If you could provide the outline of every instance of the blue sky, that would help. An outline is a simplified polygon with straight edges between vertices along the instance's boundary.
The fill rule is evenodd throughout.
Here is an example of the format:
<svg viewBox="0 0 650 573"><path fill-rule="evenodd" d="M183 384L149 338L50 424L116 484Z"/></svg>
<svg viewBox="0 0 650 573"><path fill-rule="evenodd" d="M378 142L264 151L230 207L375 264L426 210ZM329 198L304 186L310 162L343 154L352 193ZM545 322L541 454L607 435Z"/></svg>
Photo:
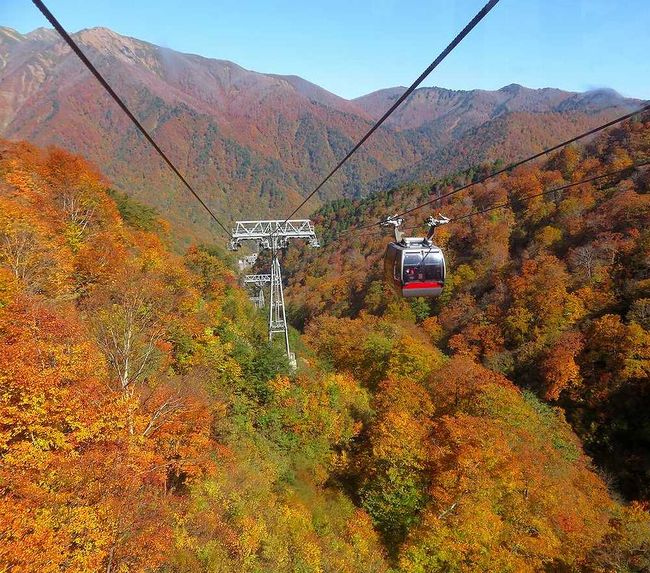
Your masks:
<svg viewBox="0 0 650 573"><path fill-rule="evenodd" d="M46 4L70 32L98 25L177 50L230 60L255 71L298 75L349 99L384 87L410 84L483 4L485 0L386 0L366 1L344 0L236 0L156 0L46 0ZM578 91L601 87L610 87L628 96L650 99L650 0L503 0L424 83L454 89L495 89L513 82L532 87L556 87ZM47 24L30 0L0 0L0 24L25 32Z"/></svg>

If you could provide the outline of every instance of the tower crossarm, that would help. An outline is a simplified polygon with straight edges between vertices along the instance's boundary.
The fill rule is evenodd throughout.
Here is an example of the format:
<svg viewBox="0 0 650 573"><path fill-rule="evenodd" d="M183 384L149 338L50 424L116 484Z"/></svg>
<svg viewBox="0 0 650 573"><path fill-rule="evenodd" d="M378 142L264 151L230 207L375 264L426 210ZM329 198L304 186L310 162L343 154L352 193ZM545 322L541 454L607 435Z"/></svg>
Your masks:
<svg viewBox="0 0 650 573"><path fill-rule="evenodd" d="M230 249L235 250L239 248L243 240L253 240L258 242L261 248L282 248L288 245L288 239L304 239L313 247L320 247L312 221L308 219L303 220L271 220L237 221L231 233Z"/></svg>
<svg viewBox="0 0 650 573"><path fill-rule="evenodd" d="M261 287L266 284L271 282L271 274L252 274L250 275L245 275L243 278L243 282L246 284L252 284Z"/></svg>

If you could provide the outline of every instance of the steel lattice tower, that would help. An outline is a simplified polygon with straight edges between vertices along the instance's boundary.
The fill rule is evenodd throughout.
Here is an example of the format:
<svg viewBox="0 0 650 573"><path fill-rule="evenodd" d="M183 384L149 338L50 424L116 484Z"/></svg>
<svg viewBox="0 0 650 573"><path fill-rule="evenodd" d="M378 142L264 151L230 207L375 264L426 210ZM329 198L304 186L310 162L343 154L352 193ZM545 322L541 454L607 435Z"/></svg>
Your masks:
<svg viewBox="0 0 650 573"><path fill-rule="evenodd" d="M257 274L255 275L245 275L243 281L245 285L253 285L256 289L255 294L250 297L250 300L260 309L264 308L265 304L264 288L266 284L271 282L271 274Z"/></svg>
<svg viewBox="0 0 650 573"><path fill-rule="evenodd" d="M244 240L252 240L257 242L260 250L270 249L272 254L271 269L270 274L248 275L244 276L244 283L254 285L257 289L256 295L251 298L259 309L264 306L264 285L270 282L269 323L269 340L273 340L275 335L283 335L285 344L287 356L292 367L296 368L296 359L290 348L286 315L280 262L278 257L280 249L285 248L291 239L302 239L308 242L311 247L320 247L311 220L258 220L256 221L237 221L232 233L229 248L236 251Z"/></svg>

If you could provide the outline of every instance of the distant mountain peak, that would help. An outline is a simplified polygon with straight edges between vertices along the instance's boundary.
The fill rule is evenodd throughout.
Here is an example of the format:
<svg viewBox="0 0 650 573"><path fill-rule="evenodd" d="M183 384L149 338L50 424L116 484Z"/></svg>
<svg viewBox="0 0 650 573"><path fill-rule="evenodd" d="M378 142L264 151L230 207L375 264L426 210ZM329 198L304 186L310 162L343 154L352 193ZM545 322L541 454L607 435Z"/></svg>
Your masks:
<svg viewBox="0 0 650 573"><path fill-rule="evenodd" d="M366 100L371 98L375 98L382 97L390 99L397 99L400 95L406 91L407 87L403 86L395 86L393 87L383 88L369 93L356 98L352 101L359 101Z"/></svg>
<svg viewBox="0 0 650 573"><path fill-rule="evenodd" d="M25 38L33 40L41 40L54 41L60 39L59 35L54 29L43 27L39 27L25 35Z"/></svg>
<svg viewBox="0 0 650 573"><path fill-rule="evenodd" d="M518 91L522 89L529 89L522 85L515 82L509 84L502 87L499 91Z"/></svg>
<svg viewBox="0 0 650 573"><path fill-rule="evenodd" d="M99 26L97 27L83 28L74 34L74 35L87 38L106 38L106 37L118 39L123 39L129 37L118 33L106 27Z"/></svg>
<svg viewBox="0 0 650 573"><path fill-rule="evenodd" d="M612 88L606 87L598 87L589 90L585 92L585 96L603 96L618 99L625 99L619 92Z"/></svg>
<svg viewBox="0 0 650 573"><path fill-rule="evenodd" d="M17 31L13 29L8 27L0 26L0 38L4 37L9 39L13 41L22 41L25 37Z"/></svg>
<svg viewBox="0 0 650 573"><path fill-rule="evenodd" d="M133 44L146 44L143 41L116 33L108 28L102 27L92 27L83 29L71 35L85 44L93 46L100 49L110 49L115 46L119 46Z"/></svg>

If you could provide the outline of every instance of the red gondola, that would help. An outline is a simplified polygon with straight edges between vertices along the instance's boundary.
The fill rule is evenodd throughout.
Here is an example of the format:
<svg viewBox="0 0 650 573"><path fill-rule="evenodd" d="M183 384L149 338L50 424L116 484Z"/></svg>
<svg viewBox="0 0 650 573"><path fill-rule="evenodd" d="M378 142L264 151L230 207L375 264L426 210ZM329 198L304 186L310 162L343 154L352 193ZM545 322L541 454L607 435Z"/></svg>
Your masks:
<svg viewBox="0 0 650 573"><path fill-rule="evenodd" d="M398 227L403 223L401 219L389 218L382 225L395 227L395 241L390 243L387 247L384 258L384 276L386 283L392 286L397 293L405 297L435 297L440 295L443 290L446 272L446 267L443 251L431 241L433 232L438 225L446 223L450 220L440 215L437 219L429 218L428 222L430 229L428 237L404 237Z"/></svg>

